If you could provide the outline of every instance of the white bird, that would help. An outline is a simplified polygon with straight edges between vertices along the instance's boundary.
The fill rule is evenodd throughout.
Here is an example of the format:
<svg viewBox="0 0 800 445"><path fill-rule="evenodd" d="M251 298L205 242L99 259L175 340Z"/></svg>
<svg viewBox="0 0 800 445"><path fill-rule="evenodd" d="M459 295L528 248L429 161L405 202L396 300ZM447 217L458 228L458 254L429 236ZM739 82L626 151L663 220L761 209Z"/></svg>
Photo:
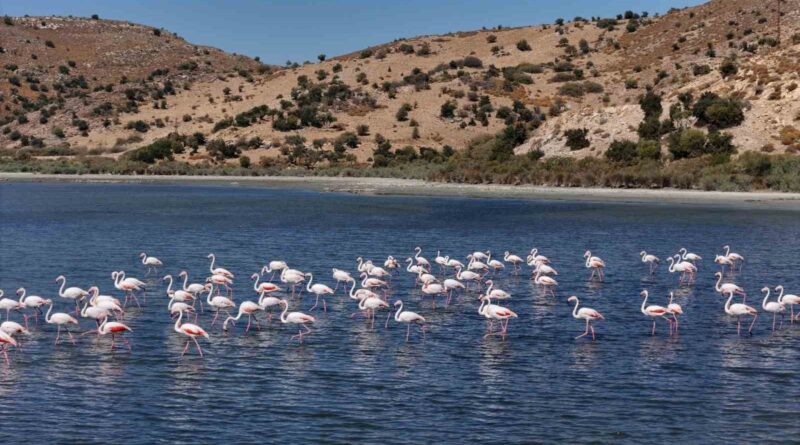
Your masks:
<svg viewBox="0 0 800 445"><path fill-rule="evenodd" d="M486 295L492 299L499 300L507 299L511 298L511 294L503 290L494 288L494 284L493 280L488 280L484 283L488 285L486 291Z"/></svg>
<svg viewBox="0 0 800 445"><path fill-rule="evenodd" d="M683 248L678 249L682 259L690 262L695 263L700 260L702 260L702 257L694 253L688 252L687 248L681 247Z"/></svg>
<svg viewBox="0 0 800 445"><path fill-rule="evenodd" d="M202 350L196 338L200 336L210 339L209 334L204 329L197 325L190 323L182 323L182 319L184 312L180 312L178 317L174 326L174 331L189 338L187 341L185 346L181 355L183 356L188 349L190 341L194 341L194 342L201 357L203 356Z"/></svg>
<svg viewBox="0 0 800 445"><path fill-rule="evenodd" d="M792 324L794 321L794 314L793 309L794 305L800 305L800 296L793 294L784 294L784 289L783 285L778 285L780 286L776 286L775 290L780 292L778 299L778 301L785 306L788 305L790 309L791 316L790 320Z"/></svg>
<svg viewBox="0 0 800 445"><path fill-rule="evenodd" d="M558 286L558 282L554 279L548 276L541 275L541 273L537 273L534 278L534 283L535 283L543 287L545 295L549 289L552 296L555 297L554 291L554 287Z"/></svg>
<svg viewBox="0 0 800 445"><path fill-rule="evenodd" d="M465 257L469 260L475 259L476 260L488 260L489 256L491 252L489 251L484 252L478 251L476 251Z"/></svg>
<svg viewBox="0 0 800 445"><path fill-rule="evenodd" d="M464 270L460 267L456 267L456 279L463 282L465 281L469 281L477 283L480 287L480 281L483 277L481 275L475 272L467 270Z"/></svg>
<svg viewBox="0 0 800 445"><path fill-rule="evenodd" d="M411 258L407 258L406 261L408 264L406 271L416 275L419 275L420 270L421 271L427 271L427 269L421 266L415 265L413 263L413 259Z"/></svg>
<svg viewBox="0 0 800 445"><path fill-rule="evenodd" d="M592 256L591 251L587 250L584 255L584 258L586 258L585 267L592 269L592 273L590 277L590 280L594 279L596 273L600 281L602 281L604 277L603 269L604 269L606 265L603 260L596 256Z"/></svg>
<svg viewBox="0 0 800 445"><path fill-rule="evenodd" d="M421 287L421 292L426 295L432 297L433 308L435 309L436 305L436 296L447 294L445 288L441 283L426 283Z"/></svg>
<svg viewBox="0 0 800 445"><path fill-rule="evenodd" d="M528 265L533 265L533 263L542 263L549 264L550 260L545 256L538 254L538 248L532 248L529 255L527 257L527 261Z"/></svg>
<svg viewBox="0 0 800 445"><path fill-rule="evenodd" d="M551 266L547 264L543 263L538 263L536 267L533 272L534 274L551 275L558 275L558 272Z"/></svg>
<svg viewBox="0 0 800 445"><path fill-rule="evenodd" d="M16 290L19 297L19 302L23 304L24 307L33 309L36 322L38 325L38 318L41 313L41 307L51 303L51 300L39 296L26 294L26 289L22 287ZM23 316L27 327L28 315L27 314ZM2 295L2 290L0 290L0 298Z"/></svg>
<svg viewBox="0 0 800 445"><path fill-rule="evenodd" d="M672 274L678 272L682 274L679 279L679 283L683 283L685 279L687 283L693 282L697 271L696 266L690 262L681 260L680 255L675 255L667 259L670 264L668 271Z"/></svg>
<svg viewBox="0 0 800 445"><path fill-rule="evenodd" d="M312 333L312 332L305 323L313 323L316 321L314 317L300 312L292 312L287 314L288 308L288 302L285 300L281 300L281 304L284 306L284 310L281 315L280 319L283 324L296 324L306 329L305 331L299 330L298 334L291 337L290 339L298 338L300 343L302 344L302 340L304 336Z"/></svg>
<svg viewBox="0 0 800 445"><path fill-rule="evenodd" d="M491 303L491 298L485 295L480 298L481 304L478 310L479 313L489 320L489 332L483 337L485 338L492 335L500 335L504 337L507 333L509 319L518 317L516 313L505 307ZM499 321L501 325L501 330L497 333L492 332L493 322L495 321Z"/></svg>
<svg viewBox="0 0 800 445"><path fill-rule="evenodd" d="M149 256L143 251L139 256L140 256L142 263L147 268L145 276L150 275L151 271L157 273L157 268L163 266L162 261L155 257Z"/></svg>
<svg viewBox="0 0 800 445"><path fill-rule="evenodd" d="M317 297L314 305L309 309L310 311L314 309L318 306L319 300L322 297L323 305L323 309L326 313L327 310L324 295L328 294L333 296L334 290L328 286L320 283L316 283L312 284L313 278L313 273L307 273L306 275L309 279L306 289Z"/></svg>
<svg viewBox="0 0 800 445"><path fill-rule="evenodd" d="M466 289L466 286L461 282L455 279L450 278L443 280L443 284L448 295L447 305L451 301L452 293L458 289Z"/></svg>
<svg viewBox="0 0 800 445"><path fill-rule="evenodd" d="M403 304L401 300L397 300L393 305L398 308L394 317L395 321L399 322L406 323L407 327L406 342L409 340L411 324L415 322L418 326L424 337L425 333L424 323L427 321L424 317L415 312L403 310Z"/></svg>
<svg viewBox="0 0 800 445"><path fill-rule="evenodd" d="M75 305L75 313L77 314L79 311L79 301L84 297L88 296L88 292L82 288L76 287L70 287L65 289L66 280L64 276L60 274L55 281L57 282L61 281L61 285L58 293L59 297L69 299L74 301Z"/></svg>
<svg viewBox="0 0 800 445"><path fill-rule="evenodd" d="M232 279L234 278L234 274L224 268L219 267L215 268L214 266L215 264L216 258L215 254L211 253L206 257L211 260L209 268L211 275L222 275L228 278Z"/></svg>
<svg viewBox="0 0 800 445"><path fill-rule="evenodd" d="M391 270L395 270L399 268L400 267L399 262L392 256L390 254L384 262L384 268Z"/></svg>
<svg viewBox="0 0 800 445"><path fill-rule="evenodd" d="M238 321L243 315L247 315L248 322L244 333L248 333L253 319L255 318L257 328L260 330L260 324L254 314L264 309L261 305L251 301L245 301L239 304L239 310L237 316L235 317L229 315L225 320L223 324L223 330L228 331L228 323Z"/></svg>
<svg viewBox="0 0 800 445"><path fill-rule="evenodd" d="M339 285L344 281L345 285L343 288L346 292L346 283L350 281L355 281L353 277L347 272L341 269L333 268L332 271L332 276L337 282L336 289L335 287L334 292L338 289Z"/></svg>
<svg viewBox="0 0 800 445"><path fill-rule="evenodd" d="M640 254L642 262L648 264L650 275L654 274L656 269L660 262L660 259L654 255L649 254L645 251L641 251Z"/></svg>
<svg viewBox="0 0 800 445"><path fill-rule="evenodd" d="M6 320L9 320L10 310L15 310L19 311L25 308L25 305L21 302L17 300L9 298L0 298L0 310L6 310ZM0 290L0 297L4 296L4 291Z"/></svg>
<svg viewBox="0 0 800 445"><path fill-rule="evenodd" d="M675 323L674 327L677 334L679 328L678 315L682 315L683 313L682 307L678 304L673 302L674 297L674 293L670 292L669 300L667 308L672 315Z"/></svg>
<svg viewBox="0 0 800 445"><path fill-rule="evenodd" d="M262 273L273 273L269 281L273 281L275 273L279 271L281 272L284 270L289 268L287 263L284 261L274 260L267 263L269 264L262 268Z"/></svg>
<svg viewBox="0 0 800 445"><path fill-rule="evenodd" d="M520 257L516 255L512 254L508 251L504 251L504 261L510 263L514 266L514 270L517 271L520 269L520 264L523 263L523 259Z"/></svg>
<svg viewBox="0 0 800 445"><path fill-rule="evenodd" d="M0 331L0 346L2 346L2 352L5 358L6 364L10 364L7 352L7 345L11 345L15 347L18 347L16 340L9 334L1 330Z"/></svg>
<svg viewBox="0 0 800 445"><path fill-rule="evenodd" d="M126 325L119 322L113 321L108 321L108 318L106 317L102 324L97 328L98 335L106 335L111 334L112 338L111 345L111 350L113 351L115 344L116 336L121 334L125 332L132 332L132 329ZM130 342L122 336L123 341L125 342L129 349L131 349Z"/></svg>
<svg viewBox="0 0 800 445"><path fill-rule="evenodd" d="M748 333L752 334L752 329L757 318L757 310L745 304L741 303L731 304L734 294L733 292L730 292L724 308L725 312L729 315L737 317L737 334L740 335L741 325L741 316L746 315L752 315L753 318L749 328Z"/></svg>
<svg viewBox="0 0 800 445"><path fill-rule="evenodd" d="M773 319L772 332L774 333L775 329L776 317L778 313L781 313L783 318L783 314L785 311L785 307L780 301L780 296L777 301L768 302L770 291L769 287L765 287L761 290L766 294L762 303L762 308L767 312L773 313Z"/></svg>
<svg viewBox="0 0 800 445"><path fill-rule="evenodd" d="M286 268L282 272L280 278L281 282L291 285L291 297L294 298L297 285L305 281L305 274L299 270ZM302 294L302 286L300 292Z"/></svg>
<svg viewBox="0 0 800 445"><path fill-rule="evenodd" d="M45 321L50 324L56 324L58 328L57 335L55 342L56 346L59 343L61 330L63 325L73 344L75 343L74 338L68 327L69 324L79 324L78 320L68 314L61 312L51 314L53 307L52 301L45 316Z"/></svg>
<svg viewBox="0 0 800 445"><path fill-rule="evenodd" d="M649 294L647 290L640 291L640 295L644 297L641 307L641 312L645 315L653 319L653 324L652 328L651 335L655 335L656 322L656 318L662 318L667 321L670 327L670 331L671 333L672 320L671 320L665 316L671 313L668 309L662 306L656 305L646 305L648 298Z"/></svg>
<svg viewBox="0 0 800 445"><path fill-rule="evenodd" d="M265 293L278 292L282 290L281 288L272 282L266 281L259 283L260 275L257 273L255 273L250 276L254 281L253 287L255 292L260 294Z"/></svg>
<svg viewBox="0 0 800 445"><path fill-rule="evenodd" d="M716 272L715 275L717 277L717 281L715 285L715 290L723 295L732 292L747 297L744 289L733 283L720 283L724 275L720 272Z"/></svg>
<svg viewBox="0 0 800 445"><path fill-rule="evenodd" d="M490 258L487 263L487 266L493 270L493 272L496 272L505 268L505 264L502 262L498 260Z"/></svg>
<svg viewBox="0 0 800 445"><path fill-rule="evenodd" d="M387 308L390 306L384 300L378 297L370 296L360 301L358 306L361 311L365 311L368 315L371 321L371 328L374 328L375 311L382 308Z"/></svg>
<svg viewBox="0 0 800 445"><path fill-rule="evenodd" d="M212 320L211 327L215 324L220 312L223 311L229 316L231 315L229 309L236 307L236 304L230 299L226 297L218 295L212 298L213 286L208 290L207 299L207 304L211 307L215 308L215 315Z"/></svg>
<svg viewBox="0 0 800 445"><path fill-rule="evenodd" d="M436 282L437 280L435 276L424 271L425 270L420 270L418 274L417 281L418 282L423 284L423 285Z"/></svg>
<svg viewBox="0 0 800 445"><path fill-rule="evenodd" d="M205 290L205 284L195 283L188 284L188 272L184 270L179 273L179 277L184 277L184 282L182 288L183 290L191 293L195 295L199 294Z"/></svg>
<svg viewBox="0 0 800 445"><path fill-rule="evenodd" d="M422 251L421 247L416 247L415 250L415 255L414 257L416 261L417 265L423 266L429 269L430 265L430 264L428 260L420 255Z"/></svg>
<svg viewBox="0 0 800 445"><path fill-rule="evenodd" d="M574 302L575 306L572 314L574 318L586 320L586 328L584 333L574 338L577 340L589 334L591 329L592 339L595 340L595 332L591 322L598 319L602 320L605 318L599 312L593 309L585 307L579 309L579 299L575 296L570 296L567 302Z"/></svg>

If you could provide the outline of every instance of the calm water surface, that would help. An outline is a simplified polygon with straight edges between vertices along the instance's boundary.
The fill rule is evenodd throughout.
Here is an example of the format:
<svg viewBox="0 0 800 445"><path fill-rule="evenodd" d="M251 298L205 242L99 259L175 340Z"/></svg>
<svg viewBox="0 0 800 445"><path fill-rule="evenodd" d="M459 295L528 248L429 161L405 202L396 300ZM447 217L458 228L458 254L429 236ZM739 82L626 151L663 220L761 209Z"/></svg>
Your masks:
<svg viewBox="0 0 800 445"><path fill-rule="evenodd" d="M144 272L137 256L143 249L165 261L164 274L187 269L195 282L208 274L207 253L216 252L220 265L236 273L236 300L255 299L248 276L270 259L282 259L332 285L330 267L353 269L358 255L382 261L389 254L405 259L418 244L431 261L438 249L461 259L473 250L512 251L521 255L536 245L560 272L556 298L542 296L526 275L500 274L495 281L515 296L505 304L518 313L507 339L481 337L485 328L473 293L436 311L413 290L411 274L402 273L393 296L429 319L428 337L404 343L404 326L371 329L360 319L349 318L356 305L330 297L327 316L320 314L312 336L300 347L288 337L297 332L278 323L244 336L241 324L227 336L211 326L208 312L198 322L213 333L204 360L193 354L180 358L183 340L172 331L162 282L152 277L147 306L128 313L133 351L108 352L109 339L80 338L78 344L54 347L55 328L38 326L19 352L11 353L12 366L0 365L0 443L209 443L213 442L418 443L466 441L470 443L591 442L796 442L800 439L800 421L800 324L770 336L771 317L759 317L753 337L736 337L735 322L723 314L723 299L713 291L713 255L727 242L748 259L738 280L760 309L760 287L784 284L789 292L800 293L796 259L800 250L800 218L793 212L644 205L401 197L372 197L290 190L212 186L49 184L0 184L0 287L10 294L21 285L31 293L56 299L56 310L70 310L69 302L57 297L56 275L66 274L69 285L99 285L103 293L118 295L108 274L119 268L141 278ZM697 285L682 288L664 266L651 278L636 254L643 249L665 258L683 245L704 256ZM655 303L664 305L671 290L685 310L679 337L668 337L663 323L654 338L649 335L650 323L640 312L640 289L649 289ZM572 340L583 329L566 300L571 293L606 316L596 342ZM601 285L589 285L581 254L588 248L608 262L606 281ZM312 302L304 297L300 310L308 310ZM80 330L90 329L93 323L82 320Z"/></svg>

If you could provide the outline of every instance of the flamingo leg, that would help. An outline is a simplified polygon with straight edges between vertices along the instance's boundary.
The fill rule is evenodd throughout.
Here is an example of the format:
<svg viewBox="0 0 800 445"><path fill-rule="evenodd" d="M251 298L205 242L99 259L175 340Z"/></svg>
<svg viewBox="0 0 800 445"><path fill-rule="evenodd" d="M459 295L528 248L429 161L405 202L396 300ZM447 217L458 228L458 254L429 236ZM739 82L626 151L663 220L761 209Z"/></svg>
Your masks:
<svg viewBox="0 0 800 445"><path fill-rule="evenodd" d="M55 341L55 345L58 345L60 339L60 335L61 327L62 326L58 325L57 332L57 336Z"/></svg>
<svg viewBox="0 0 800 445"><path fill-rule="evenodd" d="M592 335L592 339L595 340L596 340L594 327L593 327L590 322L589 326L591 330Z"/></svg>
<svg viewBox="0 0 800 445"><path fill-rule="evenodd" d="M773 318L772 331L774 335L775 330L776 320L777 314L775 313L773 313Z"/></svg>
<svg viewBox="0 0 800 445"><path fill-rule="evenodd" d="M588 335L589 331L589 322L587 318L585 328L585 332L582 334L574 338L576 339L576 340L585 336Z"/></svg>
<svg viewBox="0 0 800 445"><path fill-rule="evenodd" d="M656 326L656 322L654 319L651 333L651 335L654 335L655 333Z"/></svg>
<svg viewBox="0 0 800 445"><path fill-rule="evenodd" d="M246 335L249 331L251 324L251 317L248 313L248 322L246 328L245 333Z"/></svg>
<svg viewBox="0 0 800 445"><path fill-rule="evenodd" d="M754 314L753 319L749 327L748 332L751 336L752 334L752 330L754 326L756 320L758 316L757 314Z"/></svg>
<svg viewBox="0 0 800 445"><path fill-rule="evenodd" d="M190 341L192 341L187 339L185 346L182 352L181 356L184 356L187 351L189 347Z"/></svg>
<svg viewBox="0 0 800 445"><path fill-rule="evenodd" d="M197 337L192 337L192 339L194 342L201 357L203 357L203 353L201 348L196 338Z"/></svg>

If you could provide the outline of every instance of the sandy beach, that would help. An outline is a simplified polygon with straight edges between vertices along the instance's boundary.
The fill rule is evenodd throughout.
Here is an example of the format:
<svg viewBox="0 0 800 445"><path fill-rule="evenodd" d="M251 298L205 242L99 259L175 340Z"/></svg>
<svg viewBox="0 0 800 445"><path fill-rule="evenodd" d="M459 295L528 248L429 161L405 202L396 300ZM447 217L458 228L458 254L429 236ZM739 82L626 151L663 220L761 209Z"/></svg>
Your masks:
<svg viewBox="0 0 800 445"><path fill-rule="evenodd" d="M277 188L299 188L317 191L375 195L429 196L553 200L599 202L684 204L691 205L800 210L800 193L695 191L671 189L620 189L598 188L568 188L520 185L482 185L428 182L419 180L384 178L338 177L261 176L257 177L241 176L132 176L97 174L79 175L60 175L25 173L0 173L0 182L57 182L102 183L183 184L213 184L235 186L259 186Z"/></svg>

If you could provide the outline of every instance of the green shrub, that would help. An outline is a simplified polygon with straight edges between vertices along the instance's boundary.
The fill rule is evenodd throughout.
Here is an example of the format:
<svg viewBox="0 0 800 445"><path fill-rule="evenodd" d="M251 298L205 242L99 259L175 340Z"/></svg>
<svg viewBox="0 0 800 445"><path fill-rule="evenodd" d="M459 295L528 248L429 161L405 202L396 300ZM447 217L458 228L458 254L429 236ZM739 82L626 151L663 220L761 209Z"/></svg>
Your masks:
<svg viewBox="0 0 800 445"><path fill-rule="evenodd" d="M637 145L635 142L628 140L613 140L605 154L606 158L610 161L625 164L629 164L634 162L638 156Z"/></svg>
<svg viewBox="0 0 800 445"><path fill-rule="evenodd" d="M251 164L251 160L248 156L244 155L239 158L239 163L242 168L250 168Z"/></svg>
<svg viewBox="0 0 800 445"><path fill-rule="evenodd" d="M590 142L587 138L588 133L589 133L587 128L580 129L567 129L564 133L565 138L566 136L566 141L565 145L574 151L583 149L590 146Z"/></svg>
<svg viewBox="0 0 800 445"><path fill-rule="evenodd" d="M724 79L730 76L735 75L738 71L738 66L734 60L730 58L726 58L721 64L719 68L721 74Z"/></svg>
<svg viewBox="0 0 800 445"><path fill-rule="evenodd" d="M149 164L155 163L157 160L166 159L172 160L174 147L179 144L179 143L169 138L163 138L157 140L150 144L127 153L126 157L133 161L143 162Z"/></svg>
<svg viewBox="0 0 800 445"><path fill-rule="evenodd" d="M455 101L447 100L440 108L440 116L443 118L453 118L455 115L455 111L457 107L457 103Z"/></svg>
<svg viewBox="0 0 800 445"><path fill-rule="evenodd" d="M640 139L636 146L637 156L641 159L651 159L656 160L660 159L661 155L661 149L660 144L657 140Z"/></svg>
<svg viewBox="0 0 800 445"><path fill-rule="evenodd" d="M710 92L706 92L701 95L692 108L692 115L698 119L698 124L703 125L707 125L711 128L721 129L728 128L739 125L744 121L743 104L737 100L729 98L722 98L715 94Z"/></svg>
<svg viewBox="0 0 800 445"><path fill-rule="evenodd" d="M408 113L412 110L412 106L411 105L407 103L403 103L398 110L395 116L397 121L406 121L408 118Z"/></svg>
<svg viewBox="0 0 800 445"><path fill-rule="evenodd" d="M668 144L669 150L674 159L680 159L701 156L705 151L706 136L703 131L694 129L684 129L684 130L672 133L668 138Z"/></svg>
<svg viewBox="0 0 800 445"><path fill-rule="evenodd" d="M528 51L532 50L532 49L529 43L524 38L516 43L516 47L521 51Z"/></svg>

